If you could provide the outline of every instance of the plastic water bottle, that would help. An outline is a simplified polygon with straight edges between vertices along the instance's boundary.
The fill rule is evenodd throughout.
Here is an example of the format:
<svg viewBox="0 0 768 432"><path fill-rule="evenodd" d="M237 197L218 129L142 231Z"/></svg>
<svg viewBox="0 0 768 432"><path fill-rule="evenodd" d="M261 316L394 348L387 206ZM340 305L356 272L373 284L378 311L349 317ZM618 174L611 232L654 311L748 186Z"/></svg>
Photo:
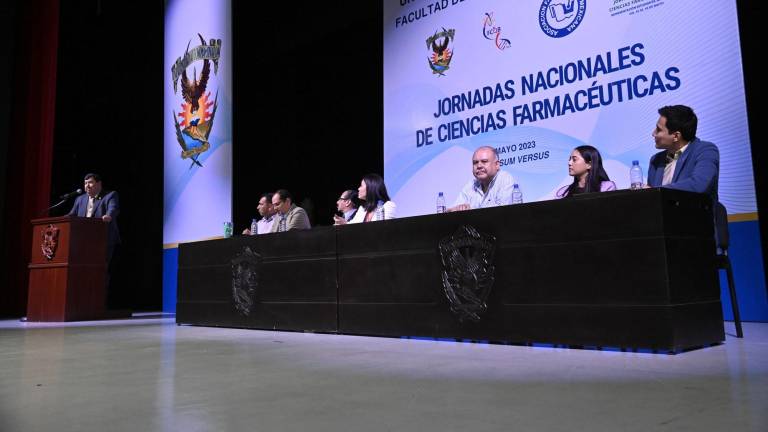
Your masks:
<svg viewBox="0 0 768 432"><path fill-rule="evenodd" d="M439 192L436 203L436 213L445 213L446 211L446 205L444 196L443 192Z"/></svg>
<svg viewBox="0 0 768 432"><path fill-rule="evenodd" d="M257 220L254 218L253 217L250 228L250 233L251 235L255 235L258 234L258 229Z"/></svg>
<svg viewBox="0 0 768 432"><path fill-rule="evenodd" d="M636 189L642 189L643 185L643 173L642 169L639 165L639 161L635 160L632 162L632 166L630 170L630 179L631 189L635 190Z"/></svg>
<svg viewBox="0 0 768 432"><path fill-rule="evenodd" d="M518 184L514 184L513 186L512 199L512 204L522 204L523 202L523 195L521 189L520 189Z"/></svg>
<svg viewBox="0 0 768 432"><path fill-rule="evenodd" d="M384 206L383 208L384 202L380 199L377 203L377 207L375 211L374 220L379 221L381 221L385 219Z"/></svg>

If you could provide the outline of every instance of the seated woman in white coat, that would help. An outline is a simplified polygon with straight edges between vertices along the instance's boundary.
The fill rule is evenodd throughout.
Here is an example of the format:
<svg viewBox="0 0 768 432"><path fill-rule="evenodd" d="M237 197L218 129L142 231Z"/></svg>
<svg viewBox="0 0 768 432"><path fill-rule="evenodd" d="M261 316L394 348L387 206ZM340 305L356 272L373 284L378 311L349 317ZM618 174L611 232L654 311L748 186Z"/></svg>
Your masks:
<svg viewBox="0 0 768 432"><path fill-rule="evenodd" d="M594 147L587 145L583 145L575 148L571 154L568 163L569 175L573 176L573 182L559 189L556 193L556 198L563 198L585 193L610 191L616 189L615 183L610 180L602 165L602 161L599 151Z"/></svg>
<svg viewBox="0 0 768 432"><path fill-rule="evenodd" d="M394 219L396 216L396 204L390 200L383 178L380 175L371 173L364 176L358 189L358 198L362 203L354 217L348 222L343 217L334 216L335 225L340 225L375 221L380 220Z"/></svg>

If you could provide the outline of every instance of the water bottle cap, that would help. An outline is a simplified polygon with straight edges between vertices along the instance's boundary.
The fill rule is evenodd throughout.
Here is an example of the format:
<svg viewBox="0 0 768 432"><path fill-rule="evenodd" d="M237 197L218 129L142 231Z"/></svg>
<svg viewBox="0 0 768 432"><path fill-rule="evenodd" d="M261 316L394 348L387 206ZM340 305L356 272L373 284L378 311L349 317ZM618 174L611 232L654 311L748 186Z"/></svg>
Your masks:
<svg viewBox="0 0 768 432"><path fill-rule="evenodd" d="M639 165L639 161L637 160L633 160L632 163L634 165Z"/></svg>
<svg viewBox="0 0 768 432"><path fill-rule="evenodd" d="M520 186L516 183L514 183L513 186L514 188L518 188Z"/></svg>
<svg viewBox="0 0 768 432"><path fill-rule="evenodd" d="M443 192L439 192L439 196L443 196Z"/></svg>

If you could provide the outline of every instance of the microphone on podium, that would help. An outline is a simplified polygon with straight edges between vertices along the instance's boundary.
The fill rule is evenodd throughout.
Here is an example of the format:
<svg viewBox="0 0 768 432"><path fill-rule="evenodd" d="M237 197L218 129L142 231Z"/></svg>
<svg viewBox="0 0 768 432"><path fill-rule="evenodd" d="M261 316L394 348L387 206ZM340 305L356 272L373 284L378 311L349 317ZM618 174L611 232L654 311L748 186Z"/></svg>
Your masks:
<svg viewBox="0 0 768 432"><path fill-rule="evenodd" d="M78 189L72 192L59 196L60 201L56 204L52 206L47 208L40 213L38 217L42 216L47 212L62 205L63 204L72 197L77 196L83 193L82 189L78 188Z"/></svg>
<svg viewBox="0 0 768 432"><path fill-rule="evenodd" d="M63 200L66 200L75 196L77 196L83 193L83 190L79 188L78 189L74 191L60 196L59 198Z"/></svg>

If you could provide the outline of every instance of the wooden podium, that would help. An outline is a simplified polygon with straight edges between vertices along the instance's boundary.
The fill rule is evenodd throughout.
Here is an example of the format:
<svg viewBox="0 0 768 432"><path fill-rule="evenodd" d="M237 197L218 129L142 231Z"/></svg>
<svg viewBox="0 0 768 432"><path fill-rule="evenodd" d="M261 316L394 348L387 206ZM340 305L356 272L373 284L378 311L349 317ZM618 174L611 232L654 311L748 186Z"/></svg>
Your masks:
<svg viewBox="0 0 768 432"><path fill-rule="evenodd" d="M107 268L106 255L107 251L108 225L99 218L86 218L65 216L32 220L32 243L29 270L27 321L43 321L52 322L100 319L105 317L106 283Z"/></svg>

